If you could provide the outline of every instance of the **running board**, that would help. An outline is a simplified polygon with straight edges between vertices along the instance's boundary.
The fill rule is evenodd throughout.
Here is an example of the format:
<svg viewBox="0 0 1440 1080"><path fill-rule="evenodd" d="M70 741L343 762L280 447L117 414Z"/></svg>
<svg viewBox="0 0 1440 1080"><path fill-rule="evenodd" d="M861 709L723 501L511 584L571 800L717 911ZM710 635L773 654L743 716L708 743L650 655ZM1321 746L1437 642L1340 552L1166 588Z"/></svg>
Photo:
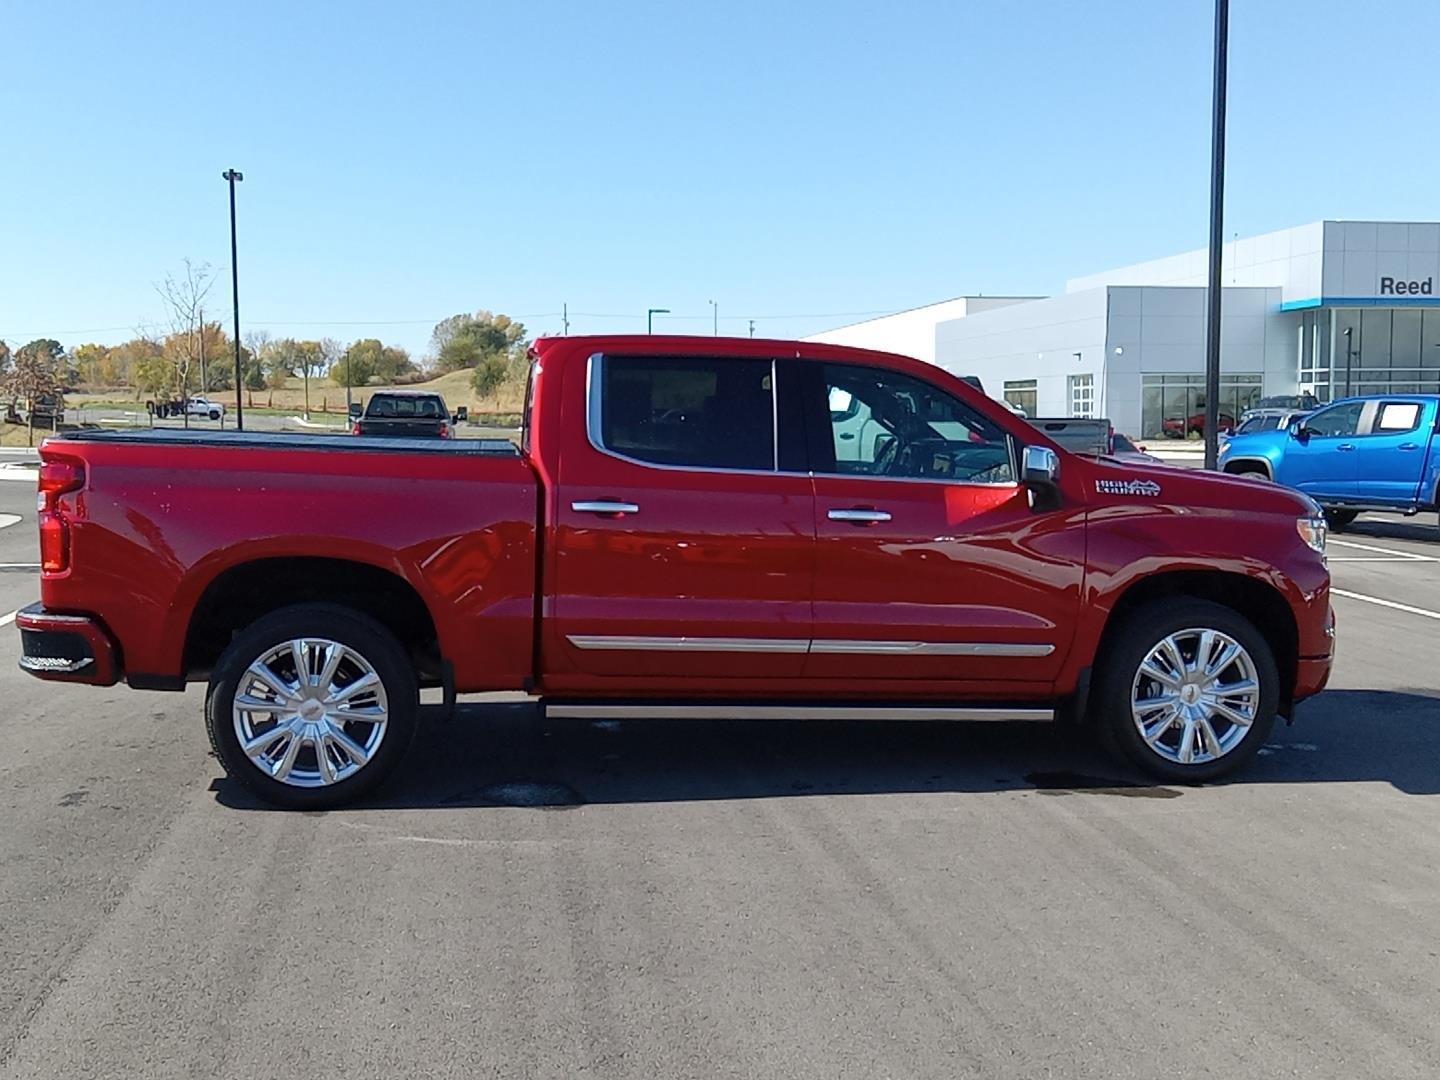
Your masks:
<svg viewBox="0 0 1440 1080"><path fill-rule="evenodd" d="M992 722L996 721L1053 721L1055 709L1032 707L961 707L928 705L842 706L768 704L684 704L542 703L547 716L564 719L610 720L674 719L697 720L888 720Z"/></svg>

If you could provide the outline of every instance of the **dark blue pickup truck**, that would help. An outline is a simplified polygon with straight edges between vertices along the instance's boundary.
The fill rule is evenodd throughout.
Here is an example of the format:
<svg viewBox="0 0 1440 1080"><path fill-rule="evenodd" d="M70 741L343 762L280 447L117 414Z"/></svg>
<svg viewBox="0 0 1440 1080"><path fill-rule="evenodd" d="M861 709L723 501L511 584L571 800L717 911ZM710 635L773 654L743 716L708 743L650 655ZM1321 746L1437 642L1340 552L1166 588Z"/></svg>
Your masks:
<svg viewBox="0 0 1440 1080"><path fill-rule="evenodd" d="M1344 399L1320 408L1283 429L1232 436L1221 450L1220 468L1227 473L1260 477L1307 493L1323 507L1334 528L1344 528L1363 510L1377 510L1413 514L1440 508L1440 442L1436 436L1440 396L1399 394Z"/></svg>

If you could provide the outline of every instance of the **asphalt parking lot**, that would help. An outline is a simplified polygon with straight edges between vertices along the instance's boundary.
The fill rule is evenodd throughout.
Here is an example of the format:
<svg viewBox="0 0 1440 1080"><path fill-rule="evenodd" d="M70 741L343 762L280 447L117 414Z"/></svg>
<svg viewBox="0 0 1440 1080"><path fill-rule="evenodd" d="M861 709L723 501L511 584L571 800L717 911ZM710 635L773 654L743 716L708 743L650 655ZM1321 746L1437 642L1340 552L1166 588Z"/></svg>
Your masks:
<svg viewBox="0 0 1440 1080"><path fill-rule="evenodd" d="M1440 637L1440 528L1425 519L1365 517L1331 546L1341 647L1331 690L1306 705L1240 780L1209 788L1157 788L1116 767L1075 734L1044 727L815 723L540 724L522 705L473 705L453 722L427 724L410 760L372 807L290 815L261 809L225 781L206 749L199 688L178 695L46 686L15 671L18 635L0 626L0 1077L623 1077L1434 1077L1440 1057ZM0 480L0 619L38 596L32 487Z"/></svg>

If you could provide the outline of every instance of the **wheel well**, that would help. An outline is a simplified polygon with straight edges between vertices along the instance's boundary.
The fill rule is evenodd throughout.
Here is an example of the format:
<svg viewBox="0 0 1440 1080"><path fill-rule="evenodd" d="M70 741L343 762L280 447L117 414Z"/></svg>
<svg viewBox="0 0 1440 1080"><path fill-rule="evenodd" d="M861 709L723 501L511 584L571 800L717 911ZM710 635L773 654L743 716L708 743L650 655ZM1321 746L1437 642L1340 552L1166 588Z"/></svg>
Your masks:
<svg viewBox="0 0 1440 1080"><path fill-rule="evenodd" d="M390 630L411 654L423 679L439 677L441 659L436 630L426 603L409 583L396 574L372 565L347 560L307 557L266 559L245 563L223 572L205 589L192 614L187 633L184 661L188 676L206 677L235 634L270 612L299 603L324 602L341 604L366 614Z"/></svg>
<svg viewBox="0 0 1440 1080"><path fill-rule="evenodd" d="M1267 477L1273 477L1273 473L1267 460L1261 459L1241 459L1225 463L1224 472L1232 475L1250 471L1263 471Z"/></svg>
<svg viewBox="0 0 1440 1080"><path fill-rule="evenodd" d="M1209 601L1232 609L1252 622L1272 648L1281 679L1280 696L1282 714L1287 715L1293 697L1298 659L1298 631L1292 610L1282 594L1270 585L1244 575L1218 571L1173 571L1146 576L1126 590L1109 614L1102 636L1098 656L1104 658L1111 637L1133 612L1148 604L1185 597Z"/></svg>

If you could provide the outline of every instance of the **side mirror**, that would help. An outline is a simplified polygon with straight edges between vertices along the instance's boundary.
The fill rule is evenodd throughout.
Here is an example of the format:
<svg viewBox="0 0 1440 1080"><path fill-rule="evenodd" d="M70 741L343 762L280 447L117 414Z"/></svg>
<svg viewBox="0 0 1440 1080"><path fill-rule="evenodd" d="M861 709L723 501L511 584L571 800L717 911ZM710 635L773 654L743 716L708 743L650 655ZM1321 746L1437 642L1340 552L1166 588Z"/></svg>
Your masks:
<svg viewBox="0 0 1440 1080"><path fill-rule="evenodd" d="M462 405L455 408L453 420L457 423L468 422L468 406Z"/></svg>
<svg viewBox="0 0 1440 1080"><path fill-rule="evenodd" d="M349 405L348 412L350 420L357 420L361 418L363 414L363 410L361 404L357 402L353 402Z"/></svg>
<svg viewBox="0 0 1440 1080"><path fill-rule="evenodd" d="M1292 437L1302 441L1308 439L1310 433L1303 420L1295 420L1289 426L1289 433Z"/></svg>
<svg viewBox="0 0 1440 1080"><path fill-rule="evenodd" d="M1059 489L1058 484L1060 465L1059 456L1049 447L1031 445L1023 447L1021 459L1021 483L1031 491L1033 507L1038 510L1053 509L1059 505Z"/></svg>

